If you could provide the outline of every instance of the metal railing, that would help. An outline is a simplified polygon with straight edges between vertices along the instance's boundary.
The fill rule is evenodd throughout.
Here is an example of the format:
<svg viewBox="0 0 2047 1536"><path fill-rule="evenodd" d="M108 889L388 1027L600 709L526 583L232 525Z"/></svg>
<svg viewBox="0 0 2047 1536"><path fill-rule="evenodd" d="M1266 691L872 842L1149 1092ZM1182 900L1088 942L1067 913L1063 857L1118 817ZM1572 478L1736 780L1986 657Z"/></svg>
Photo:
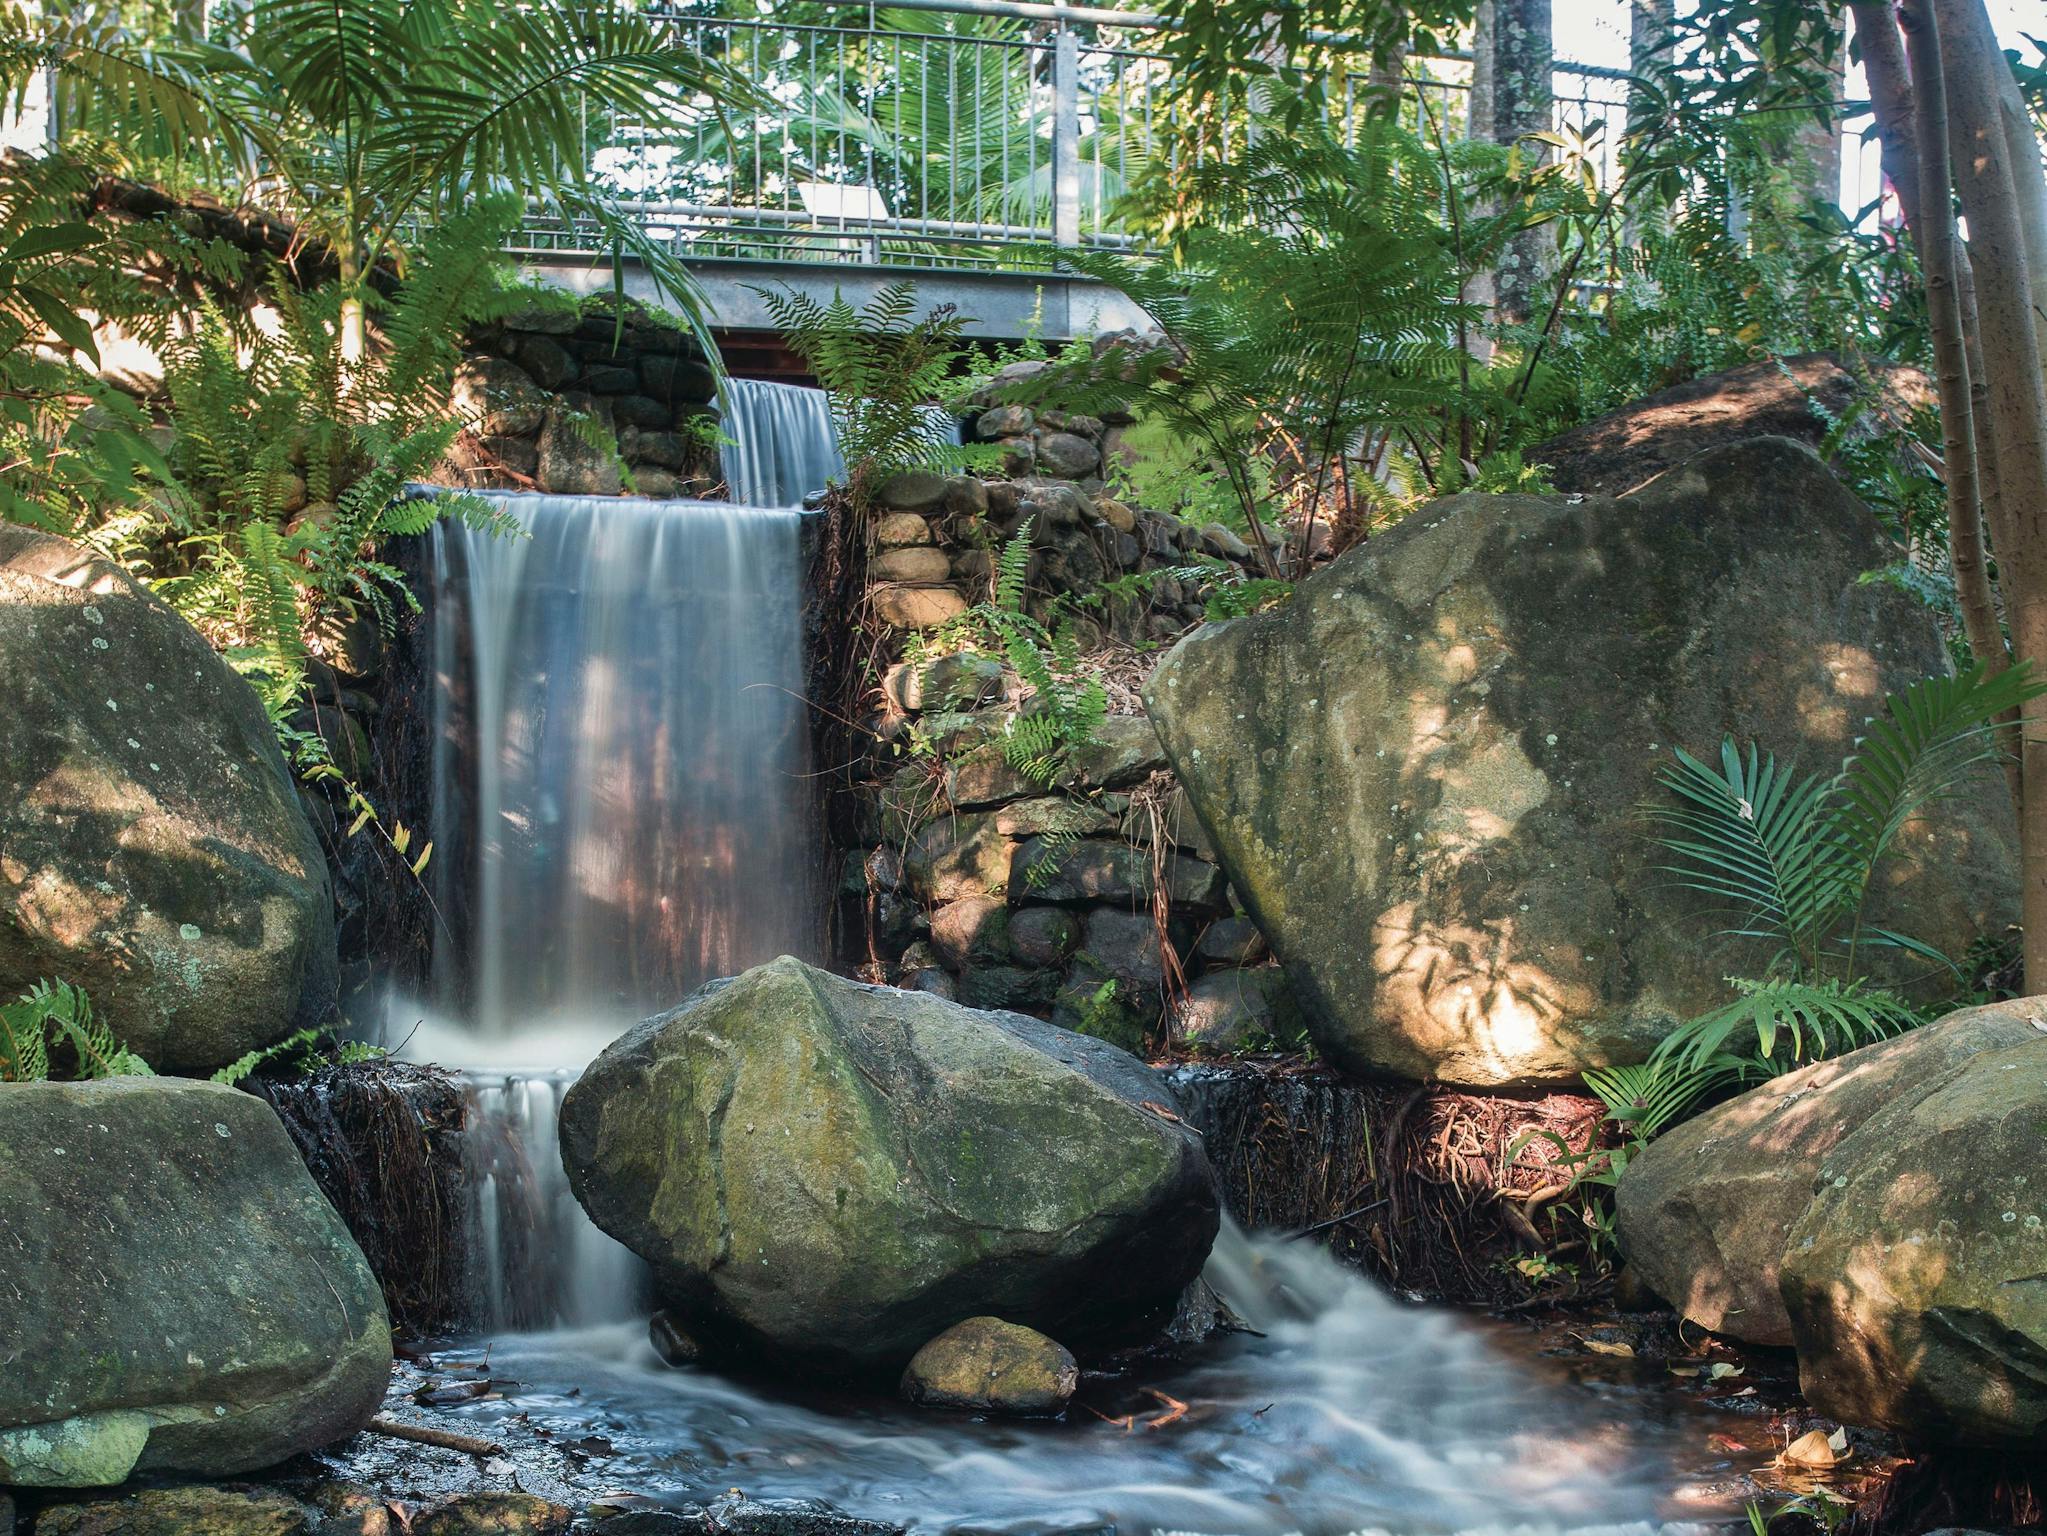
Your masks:
<svg viewBox="0 0 2047 1536"><path fill-rule="evenodd" d="M1247 116L1231 102L1211 103L1197 120L1170 87L1160 16L1018 0L896 0L888 5L846 2L851 19L828 25L667 13L671 34L754 84L769 105L749 113L694 102L678 123L592 123L601 182L681 257L1045 271L1060 250L1128 246L1116 209L1121 195L1148 166L1233 154ZM1607 125L1593 152L1603 181L1617 176L1628 77L1620 71L1560 60L1554 68L1554 126L1581 134L1597 119ZM1453 58L1408 60L1403 109L1413 122L1458 136L1467 118L1469 63ZM536 211L514 243L530 259L599 254L594 230ZM1374 85L1362 69L1329 83L1330 110L1345 124L1360 120ZM1857 176L1845 207L1862 208L1864 185L1878 186L1873 155L1851 127L1843 149Z"/></svg>

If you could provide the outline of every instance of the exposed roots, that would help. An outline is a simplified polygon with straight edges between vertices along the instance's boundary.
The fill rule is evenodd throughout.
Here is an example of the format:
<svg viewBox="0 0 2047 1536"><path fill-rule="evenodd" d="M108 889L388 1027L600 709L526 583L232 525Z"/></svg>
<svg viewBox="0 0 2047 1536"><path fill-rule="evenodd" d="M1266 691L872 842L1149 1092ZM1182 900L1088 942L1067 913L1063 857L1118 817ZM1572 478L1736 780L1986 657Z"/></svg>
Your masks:
<svg viewBox="0 0 2047 1536"><path fill-rule="evenodd" d="M1350 1082L1321 1067L1293 1061L1244 1060L1223 1064L1188 1063L1174 1073L1174 1085L1204 1136L1230 1211L1247 1226L1309 1237L1396 1289L1438 1300L1499 1305L1527 1300L1530 1283L1510 1267L1515 1255L1539 1247L1567 1258L1582 1245L1574 1217L1559 1208L1571 1180L1554 1137L1578 1149L1601 1132L1601 1105L1586 1096L1560 1093L1526 1097L1462 1092L1436 1086Z"/></svg>
<svg viewBox="0 0 2047 1536"><path fill-rule="evenodd" d="M2047 1476L2033 1471L2022 1457L2003 1452L1953 1450L1927 1453L1898 1464L1877 1487L1863 1490L1843 1529L1843 1536L1911 1536L1939 1528L2030 1529L2047 1524Z"/></svg>
<svg viewBox="0 0 2047 1536"><path fill-rule="evenodd" d="M451 1326L462 1316L465 1257L462 1135L465 1121L464 1100L455 1082L438 1068L380 1060L323 1068L307 1077L253 1082L249 1087L274 1107L317 1182L356 1239L382 1287L393 1323L425 1335Z"/></svg>

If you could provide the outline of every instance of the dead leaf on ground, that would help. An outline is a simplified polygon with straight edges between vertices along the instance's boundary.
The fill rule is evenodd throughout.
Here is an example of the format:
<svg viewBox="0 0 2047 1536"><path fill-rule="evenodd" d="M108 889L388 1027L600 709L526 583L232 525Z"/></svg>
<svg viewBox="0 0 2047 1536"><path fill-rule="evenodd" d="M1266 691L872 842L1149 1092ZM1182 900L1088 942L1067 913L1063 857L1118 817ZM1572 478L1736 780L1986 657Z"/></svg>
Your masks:
<svg viewBox="0 0 2047 1536"><path fill-rule="evenodd" d="M1815 1429L1795 1439L1779 1453L1775 1461L1780 1467L1795 1468L1809 1471L1829 1469L1837 1465L1842 1458L1839 1452L1845 1450L1845 1436L1841 1436L1840 1446L1826 1431Z"/></svg>
<svg viewBox="0 0 2047 1536"><path fill-rule="evenodd" d="M1636 1353L1632 1346L1627 1343L1585 1338L1582 1342L1590 1352L1608 1356L1634 1358Z"/></svg>

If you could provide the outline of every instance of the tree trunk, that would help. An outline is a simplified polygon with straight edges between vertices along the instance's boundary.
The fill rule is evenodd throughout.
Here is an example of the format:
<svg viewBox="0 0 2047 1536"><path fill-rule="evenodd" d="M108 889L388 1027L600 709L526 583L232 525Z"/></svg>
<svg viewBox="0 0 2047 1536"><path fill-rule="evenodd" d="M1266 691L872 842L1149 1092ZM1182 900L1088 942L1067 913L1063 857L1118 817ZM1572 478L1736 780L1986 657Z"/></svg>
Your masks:
<svg viewBox="0 0 2047 1536"><path fill-rule="evenodd" d="M1982 4L1964 6L1965 13L1951 28L1946 7L1941 10L1941 24L1949 53L1966 44L1975 57L1996 59L1995 79L1988 81L2011 166L2019 225L2027 256L2036 341L2043 355L2047 357L2047 178L2040 173L2040 144L2015 78L2005 62L1993 27ZM1964 153L1958 142L1955 151L1958 158Z"/></svg>
<svg viewBox="0 0 2047 1536"><path fill-rule="evenodd" d="M1826 74L1828 97L1825 124L1815 122L1810 115L1801 115L1786 150L1785 161L1794 185L1804 203L1820 203L1831 208L1839 203L1842 159L1842 125L1838 104L1843 94L1848 63L1846 30L1844 24Z"/></svg>
<svg viewBox="0 0 2047 1536"><path fill-rule="evenodd" d="M1666 72L1675 61L1675 0L1629 0L1629 70L1637 79L1654 79ZM1639 85L1630 85L1627 107L1626 131L1631 142L1655 130L1663 117L1660 104ZM1630 198L1625 217L1625 230L1628 246L1638 248L1643 234L1651 228L1661 228L1666 220L1664 208L1642 209Z"/></svg>
<svg viewBox="0 0 2047 1536"><path fill-rule="evenodd" d="M1466 112L1465 135L1466 140L1490 140L1493 135L1494 72L1494 33L1496 22L1493 0L1479 0L1475 14L1472 48L1473 65ZM1497 277L1491 270L1475 270L1460 290L1459 298L1491 314L1497 303ZM1466 352L1480 364L1488 364L1493 356L1493 343L1483 327L1472 326L1463 338ZM1474 210L1475 215L1497 211L1482 205Z"/></svg>
<svg viewBox="0 0 2047 1536"><path fill-rule="evenodd" d="M1905 51L1890 0L1852 0L1849 9L1862 55L1880 149L1883 173L1897 198L1906 225L1915 232L1920 226L1918 195L1920 186L1914 110Z"/></svg>
<svg viewBox="0 0 2047 1536"><path fill-rule="evenodd" d="M1943 75L1954 143L1956 180L1969 227L1988 409L1996 443L2006 539L1997 554L2015 655L2047 675L2047 387L2035 319L2019 180L2042 176L2036 149L2013 156L1999 101L2012 82L2008 66L1996 44L1981 0L1933 0L1932 9L1943 44ZM2025 971L2027 992L2047 991L2047 699L2035 698L2025 705L2022 722L2022 773L2027 792L2021 825Z"/></svg>
<svg viewBox="0 0 2047 1536"><path fill-rule="evenodd" d="M1515 146L1525 162L1541 163L1550 157L1546 146L1519 142L1528 134L1549 131L1552 125L1552 21L1550 0L1491 0L1491 138L1502 145ZM1544 226L1516 234L1503 254L1497 285L1499 319L1508 324L1524 324L1532 318L1547 253L1555 233Z"/></svg>
<svg viewBox="0 0 2047 1536"><path fill-rule="evenodd" d="M1902 12L1916 105L1919 216L1912 225L1924 276L1942 422L1950 560L1970 653L1991 675L2004 670L2011 661L1992 593L1977 480L1978 452L1956 251L1958 238L1953 209L1947 117L1939 32L1925 0L1906 0ZM2015 811L2023 815L2023 790L2016 753L2007 756L2005 767Z"/></svg>

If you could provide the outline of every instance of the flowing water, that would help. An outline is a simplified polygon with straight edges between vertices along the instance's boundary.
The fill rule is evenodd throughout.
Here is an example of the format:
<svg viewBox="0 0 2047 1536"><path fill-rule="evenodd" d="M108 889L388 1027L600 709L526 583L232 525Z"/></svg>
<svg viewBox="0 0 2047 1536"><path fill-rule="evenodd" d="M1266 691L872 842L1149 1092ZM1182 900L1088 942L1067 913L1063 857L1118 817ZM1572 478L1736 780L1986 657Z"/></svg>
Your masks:
<svg viewBox="0 0 2047 1536"><path fill-rule="evenodd" d="M729 442L721 451L721 463L733 501L760 506L801 506L806 497L825 488L828 479L838 476L843 468L823 392L815 389L767 381L728 379L721 389L722 430Z"/></svg>
<svg viewBox="0 0 2047 1536"><path fill-rule="evenodd" d="M470 1099L480 1344L507 1395L449 1410L455 1419L607 1444L606 1480L681 1506L742 1487L752 1497L817 1499L922 1531L1175 1530L1222 1533L1639 1530L1728 1508L1691 1409L1669 1392L1576 1379L1500 1331L1402 1304L1312 1247L1225 1231L1209 1279L1256 1331L1229 1336L1163 1377L1090 1384L1063 1423L984 1422L661 1366L647 1342L639 1262L588 1224L565 1187L554 1130L560 1098L585 1064L634 1019L673 1005L703 981L784 953L815 954L812 826L803 702L798 501L838 468L821 396L785 386L735 383L725 397L733 504L504 494L526 537L495 540L443 525L434 542L436 900L445 922L429 999L398 1002L392 1021L411 1055L461 1069Z"/></svg>
<svg viewBox="0 0 2047 1536"><path fill-rule="evenodd" d="M555 1148L554 1115L565 1088L603 1047L637 1019L675 1005L703 982L786 953L815 957L818 908L801 626L799 512L729 503L486 493L514 516L525 536L500 538L444 523L434 533L435 705L433 825L442 848L428 874L449 930L435 949L431 998L398 1000L389 1028L411 1056L461 1070L471 1102L479 1314L497 1326L629 1316L638 1304L637 1264L587 1222L566 1189Z"/></svg>
<svg viewBox="0 0 2047 1536"><path fill-rule="evenodd" d="M753 1499L822 1499L849 1513L929 1532L1200 1532L1228 1536L1358 1532L1572 1532L1706 1528L1739 1511L1736 1471L1707 1447L1708 1411L1660 1386L1618 1379L1574 1379L1566 1366L1540 1356L1522 1331L1402 1304L1310 1245L1247 1235L1226 1227L1207 1276L1255 1331L1222 1339L1167 1375L1087 1385L1063 1423L986 1420L914 1410L880 1397L844 1398L661 1365L637 1323L493 1339L491 1373L509 1382L506 1399L459 1410L462 1428L495 1434L516 1414L561 1444L598 1432L608 1443L605 1484L683 1507L738 1489ZM1182 1403L1184 1415L1149 1427Z"/></svg>

